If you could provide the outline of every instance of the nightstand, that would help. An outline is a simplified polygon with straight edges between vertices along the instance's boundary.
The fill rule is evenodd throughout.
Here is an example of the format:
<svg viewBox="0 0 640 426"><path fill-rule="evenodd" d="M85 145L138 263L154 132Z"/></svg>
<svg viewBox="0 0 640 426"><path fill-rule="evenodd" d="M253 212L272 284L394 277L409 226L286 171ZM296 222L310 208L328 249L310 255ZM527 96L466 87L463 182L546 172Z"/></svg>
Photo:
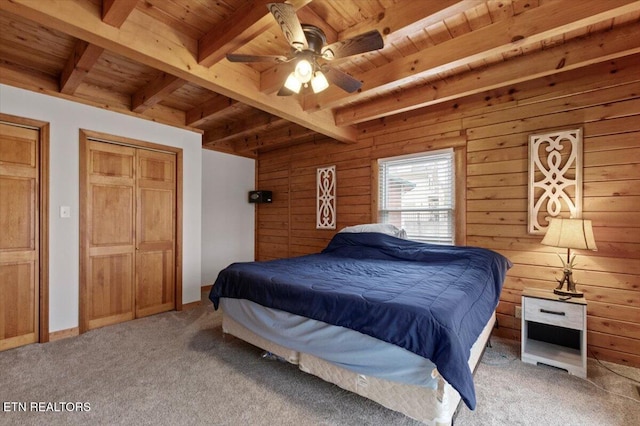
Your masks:
<svg viewBox="0 0 640 426"><path fill-rule="evenodd" d="M571 298L566 300L562 299L551 290L531 289L524 289L522 296L522 307L521 358L523 362L534 364L541 363L563 369L576 376L586 378L586 311L587 303L584 298Z"/></svg>

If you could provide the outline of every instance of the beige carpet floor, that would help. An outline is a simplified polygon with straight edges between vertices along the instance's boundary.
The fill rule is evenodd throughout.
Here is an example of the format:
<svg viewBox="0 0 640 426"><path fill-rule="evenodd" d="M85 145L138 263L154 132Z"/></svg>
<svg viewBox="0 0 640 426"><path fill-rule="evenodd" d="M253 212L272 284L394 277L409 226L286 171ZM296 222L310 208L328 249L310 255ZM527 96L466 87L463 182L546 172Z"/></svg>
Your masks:
<svg viewBox="0 0 640 426"><path fill-rule="evenodd" d="M260 350L230 336L224 337L221 330L221 315L207 305L183 312L170 312L92 331L77 337L44 344L35 344L0 353L0 425L416 425L413 420L302 372L292 365L262 358ZM640 397L636 386L640 377L640 370L608 363L604 364L636 381L616 375L594 360L589 360L588 381L548 367L520 363L518 342L493 338L493 348L488 348L475 376L478 405L474 412L462 407L455 425L640 425ZM21 411L21 403L28 409Z"/></svg>

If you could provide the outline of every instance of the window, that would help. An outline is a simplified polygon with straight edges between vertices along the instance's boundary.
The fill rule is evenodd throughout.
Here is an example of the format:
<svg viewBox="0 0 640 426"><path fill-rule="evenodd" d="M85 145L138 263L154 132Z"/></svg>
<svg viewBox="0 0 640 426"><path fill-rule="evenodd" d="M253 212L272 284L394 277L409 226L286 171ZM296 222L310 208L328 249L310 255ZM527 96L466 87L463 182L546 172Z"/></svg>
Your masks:
<svg viewBox="0 0 640 426"><path fill-rule="evenodd" d="M379 189L378 222L389 223L405 230L409 239L425 242L441 244L455 244L455 176L454 153L453 148L416 155L379 159Z"/></svg>

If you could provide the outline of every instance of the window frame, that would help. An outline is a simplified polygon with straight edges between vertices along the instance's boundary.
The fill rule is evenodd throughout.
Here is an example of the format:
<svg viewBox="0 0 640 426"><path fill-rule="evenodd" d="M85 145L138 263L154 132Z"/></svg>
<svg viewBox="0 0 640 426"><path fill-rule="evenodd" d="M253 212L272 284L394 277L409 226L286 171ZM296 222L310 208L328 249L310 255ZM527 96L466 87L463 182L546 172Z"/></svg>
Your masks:
<svg viewBox="0 0 640 426"><path fill-rule="evenodd" d="M454 181L454 245L465 245L467 240L466 236L467 232L466 223L466 179L467 173L466 166L467 162L466 137L455 137L443 142L440 144L431 144L430 149L424 150L424 144L420 150L395 156L372 158L371 165L372 176L371 191L372 196L371 211L372 222L380 222L379 213L379 160L385 160L413 156L420 156L447 148L453 148L454 155L453 162L455 176Z"/></svg>

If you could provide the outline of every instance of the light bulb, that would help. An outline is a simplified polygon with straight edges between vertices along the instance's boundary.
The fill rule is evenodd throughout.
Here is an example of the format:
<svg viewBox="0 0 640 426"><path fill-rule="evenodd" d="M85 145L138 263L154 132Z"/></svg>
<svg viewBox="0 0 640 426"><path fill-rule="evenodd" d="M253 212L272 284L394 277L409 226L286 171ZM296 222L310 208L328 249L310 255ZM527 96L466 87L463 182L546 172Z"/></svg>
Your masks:
<svg viewBox="0 0 640 426"><path fill-rule="evenodd" d="M299 93L301 88L302 84L295 75L293 71L292 73L290 73L285 82L284 85L287 89L295 93Z"/></svg>
<svg viewBox="0 0 640 426"><path fill-rule="evenodd" d="M322 72L321 71L317 71L311 81L311 85L314 93L318 93L328 88L329 84L326 78Z"/></svg>
<svg viewBox="0 0 640 426"><path fill-rule="evenodd" d="M300 59L296 65L294 73L296 78L300 81L300 83L306 84L312 79L313 75L313 68L310 62L305 59Z"/></svg>

